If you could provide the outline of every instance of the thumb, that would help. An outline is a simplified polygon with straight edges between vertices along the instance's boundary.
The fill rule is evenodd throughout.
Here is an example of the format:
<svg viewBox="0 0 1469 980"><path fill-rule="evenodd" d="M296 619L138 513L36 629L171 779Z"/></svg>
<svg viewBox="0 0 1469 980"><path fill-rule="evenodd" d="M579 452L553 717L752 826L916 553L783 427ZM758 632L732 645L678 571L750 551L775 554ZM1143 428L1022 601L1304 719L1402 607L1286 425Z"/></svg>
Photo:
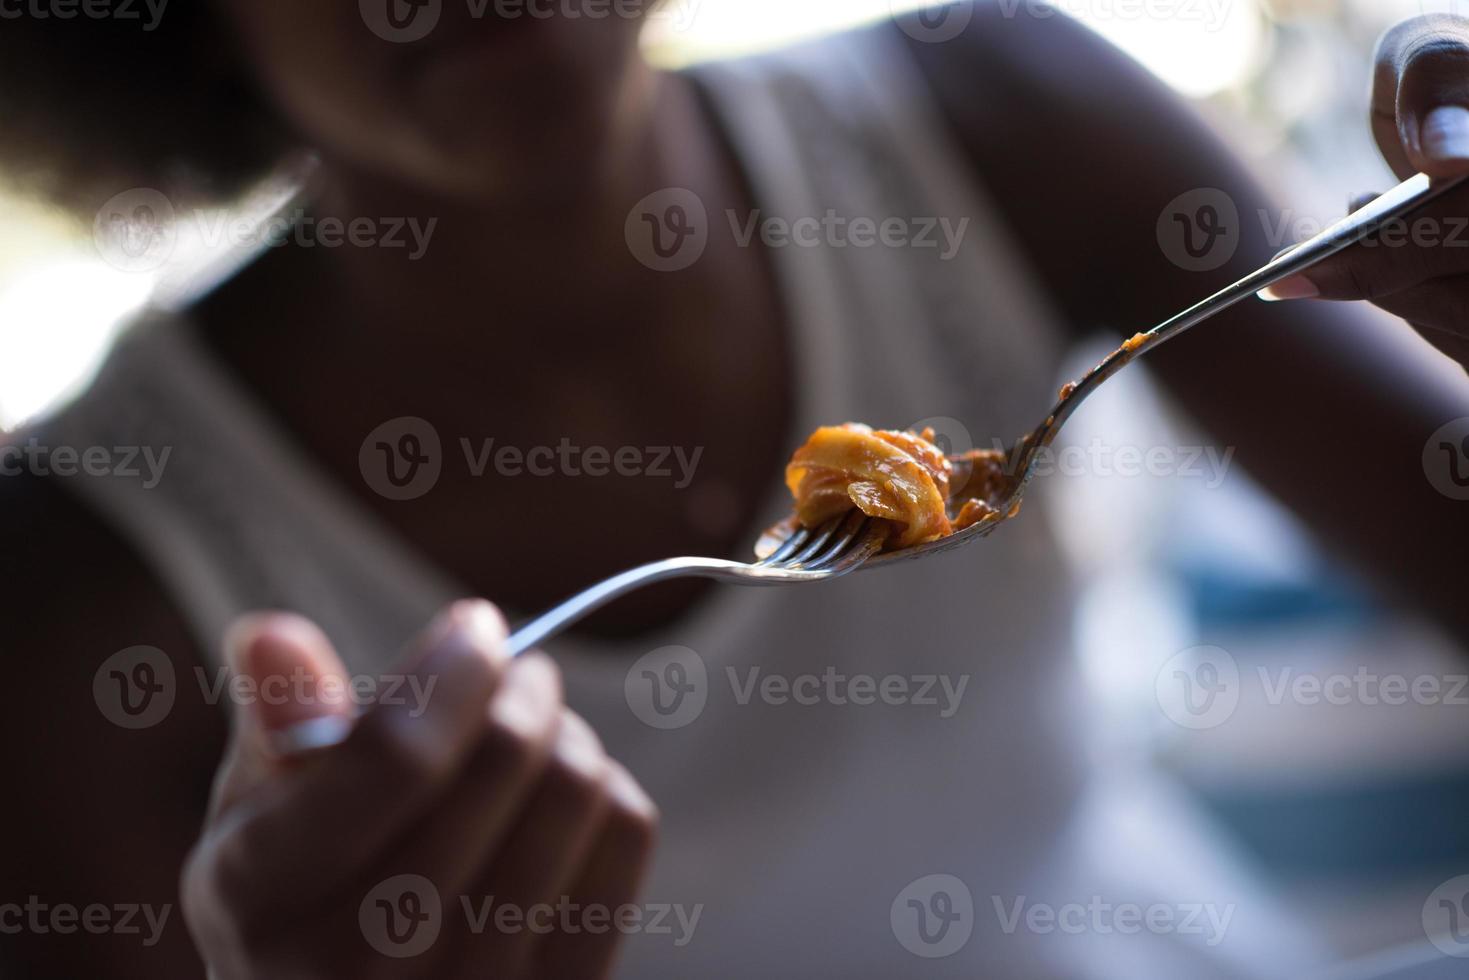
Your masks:
<svg viewBox="0 0 1469 980"><path fill-rule="evenodd" d="M310 742L328 743L337 741L356 716L349 695L349 680L342 662L321 630L311 621L292 613L268 612L244 615L225 632L225 655L237 697L230 753L215 789L214 812L224 809L279 771L292 766L292 754L310 747Z"/></svg>

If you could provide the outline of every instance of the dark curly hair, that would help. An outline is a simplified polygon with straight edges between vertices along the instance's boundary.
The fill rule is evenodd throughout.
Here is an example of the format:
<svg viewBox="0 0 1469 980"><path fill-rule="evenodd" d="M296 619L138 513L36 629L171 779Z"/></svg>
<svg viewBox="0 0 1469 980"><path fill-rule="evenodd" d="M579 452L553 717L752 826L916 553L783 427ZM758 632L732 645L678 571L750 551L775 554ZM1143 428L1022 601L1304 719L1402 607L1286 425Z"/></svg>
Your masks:
<svg viewBox="0 0 1469 980"><path fill-rule="evenodd" d="M113 3L110 17L87 16L85 3L71 17L35 16L30 6L0 16L0 176L11 185L84 215L113 195L135 187L152 187L171 194L219 199L231 197L268 172L294 141L249 74L235 44L207 0L178 0L166 6L150 31L150 15L141 1L126 5L141 16L125 19L114 14L126 7Z"/></svg>

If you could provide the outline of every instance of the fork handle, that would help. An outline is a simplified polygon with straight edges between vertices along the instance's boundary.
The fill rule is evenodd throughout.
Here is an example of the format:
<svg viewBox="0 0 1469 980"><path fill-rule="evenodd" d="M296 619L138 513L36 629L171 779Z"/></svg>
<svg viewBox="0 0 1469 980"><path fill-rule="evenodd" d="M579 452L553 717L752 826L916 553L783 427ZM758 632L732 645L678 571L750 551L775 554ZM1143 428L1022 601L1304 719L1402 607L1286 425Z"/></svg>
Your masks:
<svg viewBox="0 0 1469 980"><path fill-rule="evenodd" d="M1468 182L1469 175L1435 183L1427 175L1417 174L1312 238L1277 257L1257 271L1157 327L1148 334L1150 341L1157 334L1157 343L1169 339L1223 310L1275 284L1311 268L1381 230L1386 226Z"/></svg>
<svg viewBox="0 0 1469 980"><path fill-rule="evenodd" d="M1051 416L1035 433L1037 443L1048 443L1066 420L1093 391L1136 357L1287 278L1302 273L1365 239L1430 202L1469 182L1469 176L1436 182L1424 174L1414 176L1312 238L1283 253L1262 268L1146 332L1138 345L1119 347L1079 381L1075 389L1055 406ZM1030 468L1026 467L1024 479L1028 483Z"/></svg>
<svg viewBox="0 0 1469 980"><path fill-rule="evenodd" d="M752 576L750 564L715 558L681 557L646 564L613 576L575 595L516 629L507 641L512 656L516 656L558 634L598 609L618 598L655 582L684 577L702 577L746 586L770 586L830 578L829 572L769 567L761 568L758 576Z"/></svg>

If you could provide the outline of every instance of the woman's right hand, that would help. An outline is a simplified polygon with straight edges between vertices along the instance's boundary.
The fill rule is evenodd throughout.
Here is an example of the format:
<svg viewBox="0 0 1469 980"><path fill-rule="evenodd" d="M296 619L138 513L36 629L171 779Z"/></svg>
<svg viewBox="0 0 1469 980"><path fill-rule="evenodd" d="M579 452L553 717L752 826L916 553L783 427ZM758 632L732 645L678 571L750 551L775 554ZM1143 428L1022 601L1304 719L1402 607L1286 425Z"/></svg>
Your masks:
<svg viewBox="0 0 1469 980"><path fill-rule="evenodd" d="M486 602L453 605L426 631L406 666L399 698L382 697L360 716L345 742L305 758L281 758L272 748L272 733L321 715L351 715L350 701L328 685L347 680L341 663L323 634L305 619L281 613L249 616L232 629L228 645L233 668L263 695L237 707L233 743L217 781L205 829L183 872L184 914L212 975L220 980L293 977L594 978L609 973L619 930L566 927L561 909L617 908L632 901L653 847L657 811L627 771L607 757L589 725L563 707L558 671L544 655L507 656L503 618ZM519 921L496 914L509 905L519 910ZM306 692L306 697L269 696L279 690Z"/></svg>

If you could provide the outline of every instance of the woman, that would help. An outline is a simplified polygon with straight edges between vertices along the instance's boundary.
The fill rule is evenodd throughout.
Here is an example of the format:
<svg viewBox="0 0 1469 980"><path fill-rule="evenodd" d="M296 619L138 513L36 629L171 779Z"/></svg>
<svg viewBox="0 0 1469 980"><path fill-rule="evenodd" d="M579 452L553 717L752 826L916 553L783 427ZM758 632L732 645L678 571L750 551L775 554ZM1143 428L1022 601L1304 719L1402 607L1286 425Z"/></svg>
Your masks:
<svg viewBox="0 0 1469 980"><path fill-rule="evenodd" d="M37 432L46 445L171 449L161 479L29 477L3 481L11 690L4 738L49 737L19 763L1 881L50 902L181 904L193 940L174 924L147 946L124 934L23 929L6 952L15 971L186 974L201 957L219 977L394 974L566 977L603 975L624 933L628 975L1290 976L1323 960L1249 883L1230 880L1171 803L1151 811L1177 840L1137 834L1082 763L1066 661L1065 579L1041 521L1020 521L972 551L814 591L734 592L670 585L616 605L546 658L504 661L502 619L480 602L431 613L457 595L484 595L523 616L614 570L670 554L740 554L779 503L773 479L798 437L820 422L961 418L980 445L1034 424L1066 340L1101 323L1128 335L1269 258L1273 247L1247 222L1231 260L1206 274L1186 271L1157 248L1157 216L1182 193L1214 187L1250 216L1267 200L1218 141L1153 79L1087 32L1045 12L979 4L680 76L655 72L636 53L641 17L530 17L458 4L226 2L166 13L151 32L120 20L12 19L1 33L7 155L85 213L134 188L226 194L294 150L314 153L308 217L435 229L417 262L368 234L358 245L271 248L181 311L145 314L87 395ZM1153 358L1180 401L1330 544L1452 629L1469 627L1455 572L1468 516L1422 477L1426 436L1469 410L1469 386L1402 328L1352 306L1251 303ZM1385 41L1376 82L1374 131L1399 174L1469 171L1469 27L1443 19L1408 22ZM1282 296L1374 300L1463 364L1466 295L1459 252L1439 246L1359 251L1280 291ZM338 694L342 677L390 679L424 699L376 697L344 745L305 759L284 756L273 733L356 707ZM1046 929L1036 905L1212 909L1214 927ZM595 932L578 916L530 930L527 909L631 903L652 848L652 797L663 810L663 842L635 923ZM812 246L783 245L777 226L833 215L910 231L859 249L825 225ZM859 707L850 683L801 702L778 693L833 674L901 682L910 694ZM124 698L168 688L174 702L157 724L115 723ZM539 476L494 452L578 447ZM224 737L220 701L233 704L234 740L206 814L205 788ZM588 449L634 451L618 478L589 476ZM686 482L657 476L659 446L698 459ZM913 694L922 677L948 682L949 701L932 705ZM221 658L257 687L214 686ZM918 243L946 218L951 249ZM249 696L290 678L290 698Z"/></svg>

